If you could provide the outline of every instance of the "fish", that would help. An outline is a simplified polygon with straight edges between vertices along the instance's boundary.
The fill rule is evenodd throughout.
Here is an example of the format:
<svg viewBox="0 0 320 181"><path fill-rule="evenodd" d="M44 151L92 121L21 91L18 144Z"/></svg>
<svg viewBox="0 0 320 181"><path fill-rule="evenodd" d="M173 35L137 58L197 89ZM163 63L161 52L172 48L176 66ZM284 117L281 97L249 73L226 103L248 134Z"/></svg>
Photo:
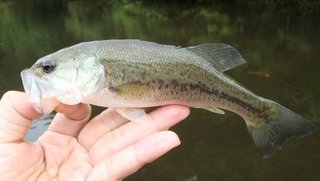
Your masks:
<svg viewBox="0 0 320 181"><path fill-rule="evenodd" d="M146 114L144 107L154 107L172 104L176 104L205 109L218 114L224 114L224 110L234 112L243 118L250 134L262 157L269 158L275 150L281 148L287 139L308 135L318 130L317 125L300 115L271 100L259 96L242 86L223 72L232 69L245 63L245 61L237 50L230 45L222 43L208 43L187 47L160 44L141 40L123 39L103 40L84 42L68 47L38 59L32 67L21 72L22 83L30 101L37 111L44 114L50 114L59 103L70 105L82 103L105 107L112 107L122 116L132 121L136 121L140 117Z"/></svg>

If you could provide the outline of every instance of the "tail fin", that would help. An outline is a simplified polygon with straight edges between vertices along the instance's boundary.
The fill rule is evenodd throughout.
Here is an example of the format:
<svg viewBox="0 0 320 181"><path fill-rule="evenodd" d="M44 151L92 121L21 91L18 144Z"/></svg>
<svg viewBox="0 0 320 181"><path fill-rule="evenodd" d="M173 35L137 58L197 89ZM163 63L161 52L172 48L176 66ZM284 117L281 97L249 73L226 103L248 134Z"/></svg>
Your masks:
<svg viewBox="0 0 320 181"><path fill-rule="evenodd" d="M252 137L262 156L267 159L272 155L272 151L276 148L281 149L286 140L290 138L298 137L302 137L310 134L314 132L318 129L317 126L303 117L297 114L277 103L269 100L266 100L273 111L271 111L270 115L265 116L267 119L263 121L263 125L255 126L249 123L252 121L246 121L248 129Z"/></svg>

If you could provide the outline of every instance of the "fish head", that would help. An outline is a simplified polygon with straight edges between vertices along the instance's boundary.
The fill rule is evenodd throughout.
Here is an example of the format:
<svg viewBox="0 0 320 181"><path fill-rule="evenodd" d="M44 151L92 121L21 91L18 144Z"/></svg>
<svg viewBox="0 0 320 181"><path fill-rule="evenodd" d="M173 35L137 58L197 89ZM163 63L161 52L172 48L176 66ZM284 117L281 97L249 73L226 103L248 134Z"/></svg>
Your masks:
<svg viewBox="0 0 320 181"><path fill-rule="evenodd" d="M60 103L70 105L74 105L80 103L85 98L95 93L104 83L104 69L96 55L73 49L64 49L57 52L39 59L32 67L21 72L21 76L24 88L28 96L29 100L37 111L43 114L48 114L53 111L56 106Z"/></svg>

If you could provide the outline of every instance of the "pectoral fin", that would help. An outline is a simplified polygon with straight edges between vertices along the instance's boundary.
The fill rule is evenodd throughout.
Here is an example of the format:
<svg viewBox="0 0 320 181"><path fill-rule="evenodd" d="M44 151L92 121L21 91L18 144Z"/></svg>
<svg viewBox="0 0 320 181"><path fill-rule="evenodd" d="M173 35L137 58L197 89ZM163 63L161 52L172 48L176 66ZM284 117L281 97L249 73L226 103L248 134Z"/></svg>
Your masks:
<svg viewBox="0 0 320 181"><path fill-rule="evenodd" d="M142 117L146 116L146 113L144 109L140 108L116 108L115 110L122 116L127 119L131 121L134 121L135 122Z"/></svg>

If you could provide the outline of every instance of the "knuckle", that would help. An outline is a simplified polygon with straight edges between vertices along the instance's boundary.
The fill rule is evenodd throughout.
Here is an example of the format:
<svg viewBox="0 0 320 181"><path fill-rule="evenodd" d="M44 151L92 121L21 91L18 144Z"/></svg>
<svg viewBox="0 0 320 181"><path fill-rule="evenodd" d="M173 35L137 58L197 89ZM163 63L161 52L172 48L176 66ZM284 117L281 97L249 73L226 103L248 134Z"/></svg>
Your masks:
<svg viewBox="0 0 320 181"><path fill-rule="evenodd" d="M18 93L15 91L8 91L4 93L1 99L2 100L8 100L12 98L10 97L16 96L14 95Z"/></svg>

